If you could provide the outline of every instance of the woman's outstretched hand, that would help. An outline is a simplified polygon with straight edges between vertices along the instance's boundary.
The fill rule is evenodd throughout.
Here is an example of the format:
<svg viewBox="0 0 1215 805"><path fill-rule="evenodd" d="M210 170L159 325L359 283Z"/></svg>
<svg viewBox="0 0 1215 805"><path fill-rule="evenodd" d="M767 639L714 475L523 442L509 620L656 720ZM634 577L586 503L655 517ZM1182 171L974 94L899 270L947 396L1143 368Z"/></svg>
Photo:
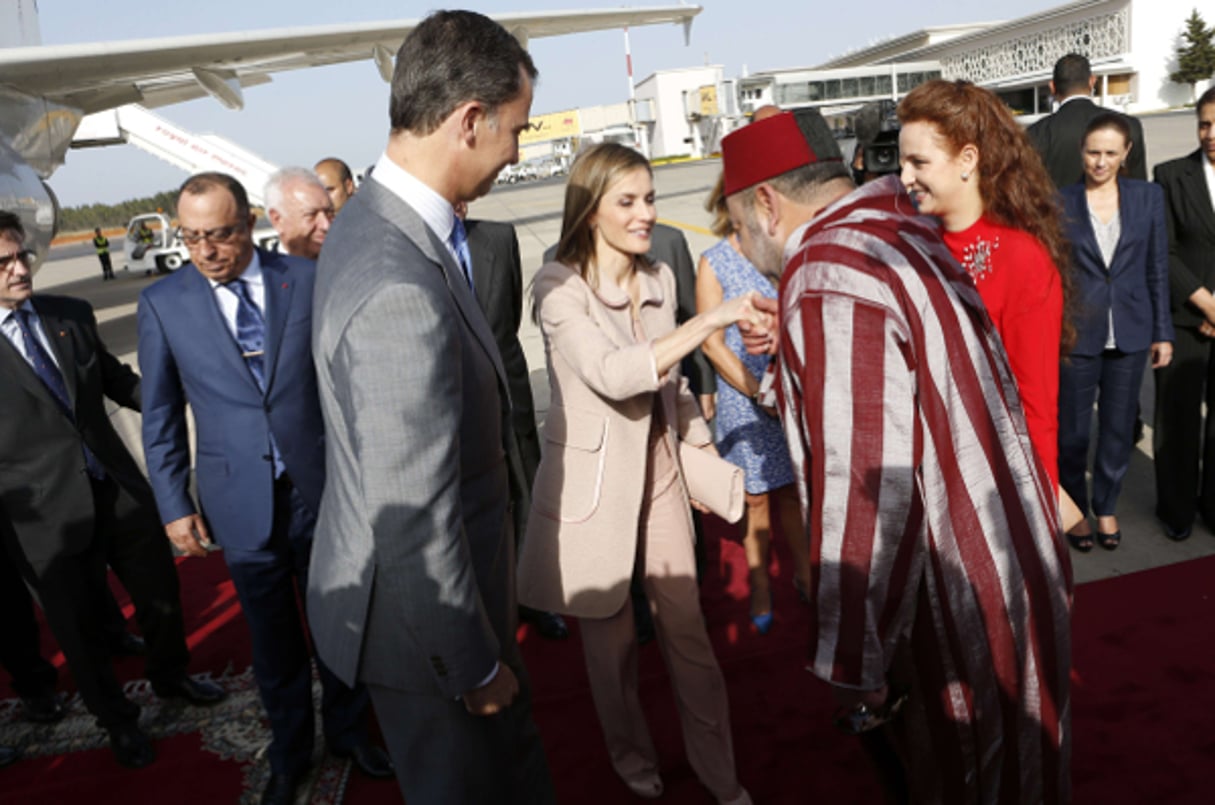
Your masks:
<svg viewBox="0 0 1215 805"><path fill-rule="evenodd" d="M753 293L750 302L754 315L750 318L739 321L738 326L743 338L744 346L748 353L755 355L763 354L774 355L778 351L779 341L779 305L778 300L765 297Z"/></svg>

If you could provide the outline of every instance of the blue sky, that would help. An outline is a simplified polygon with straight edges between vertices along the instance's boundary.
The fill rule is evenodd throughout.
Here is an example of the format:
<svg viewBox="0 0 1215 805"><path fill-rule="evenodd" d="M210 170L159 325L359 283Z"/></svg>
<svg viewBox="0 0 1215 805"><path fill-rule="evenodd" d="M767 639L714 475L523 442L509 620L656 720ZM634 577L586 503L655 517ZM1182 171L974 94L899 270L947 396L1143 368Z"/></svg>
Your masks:
<svg viewBox="0 0 1215 805"><path fill-rule="evenodd" d="M681 28L666 25L634 29L631 33L634 74L638 81L656 70L712 63L724 65L726 77L773 68L813 65L852 49L929 26L1014 18L1059 5L1058 0L1005 0L987 16L981 8L955 0L876 0L854 3L812 3L805 0L700 0L704 9L694 22L690 47L685 47ZM219 133L277 164L311 164L324 155L337 155L356 167L371 164L379 155L387 134L387 89L371 61L279 74L271 84L246 90L246 109L235 113L208 99L162 108L159 113L191 131ZM335 23L419 18L442 4L373 0L204 0L150 3L145 0L38 0L43 43L59 44ZM530 46L541 75L532 112L536 113L623 101L628 95L622 34L619 30L536 40ZM50 182L65 205L118 201L176 187L185 177L179 170L127 145L73 152ZM620 6L607 0L479 0L466 6L488 14ZM658 5L647 0L629 0L632 6Z"/></svg>

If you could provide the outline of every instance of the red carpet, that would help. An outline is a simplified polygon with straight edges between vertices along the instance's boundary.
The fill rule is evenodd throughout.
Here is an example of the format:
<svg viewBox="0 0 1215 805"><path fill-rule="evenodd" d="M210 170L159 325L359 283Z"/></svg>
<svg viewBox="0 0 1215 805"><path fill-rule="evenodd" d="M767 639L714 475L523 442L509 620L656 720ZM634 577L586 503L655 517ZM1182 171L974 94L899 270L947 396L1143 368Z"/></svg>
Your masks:
<svg viewBox="0 0 1215 805"><path fill-rule="evenodd" d="M1215 733L1215 557L1086 585L1077 590L1074 624L1074 799L1077 803L1208 802ZM135 681L133 695L145 705L144 725L157 738L158 762L146 770L129 771L116 766L101 734L74 698L69 721L50 727L33 727L15 719L16 704L7 688L0 688L0 742L23 746L28 758L0 772L0 802L104 805L168 801L190 805L254 801L266 771L257 751L267 738L249 676L248 636L220 556L180 564L195 672L207 672L233 690L231 704L216 710L165 710ZM782 544L777 540L774 587L777 622L768 637L752 633L747 617L745 565L732 529L717 523L709 529L704 611L728 683L740 778L759 803L867 803L881 800L858 745L829 726L833 708L827 688L804 670L805 612L793 593ZM535 708L561 801L592 805L635 801L611 772L590 701L577 636L564 643L545 642L523 631L523 645L535 692ZM711 802L685 762L674 705L656 645L642 648L642 693L668 788L663 802L679 805ZM395 786L346 774L346 765L326 759L309 803L401 803ZM141 660L124 660L118 667L124 679L139 680ZM72 689L65 671L62 688Z"/></svg>

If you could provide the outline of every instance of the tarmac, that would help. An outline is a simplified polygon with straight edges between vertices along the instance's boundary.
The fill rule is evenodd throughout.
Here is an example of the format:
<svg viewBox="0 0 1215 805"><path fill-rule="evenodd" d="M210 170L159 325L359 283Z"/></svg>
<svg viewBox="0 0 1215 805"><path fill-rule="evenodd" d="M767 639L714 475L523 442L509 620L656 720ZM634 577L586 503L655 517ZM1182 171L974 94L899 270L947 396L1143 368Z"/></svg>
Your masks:
<svg viewBox="0 0 1215 805"><path fill-rule="evenodd" d="M1147 371L1141 395L1143 418L1150 425L1133 455L1119 505L1119 520L1124 539L1116 552L1097 548L1087 555L1071 551L1076 582L1087 582L1215 554L1215 536L1199 522L1189 540L1178 544L1169 540L1154 515L1155 487L1151 453L1152 377ZM136 308L139 292L158 278L124 270L119 240L112 247L117 279L103 282L97 258L78 244L54 248L35 276L35 291L70 295L86 299L94 306L102 339L114 355L136 367ZM472 205L469 217L513 222L519 237L525 291L541 264L543 251L559 239L565 180L559 177L525 184L499 187ZM656 168L659 220L683 229L695 257L717 241L707 228L711 219L703 204L720 171L720 161L712 159ZM1193 111L1143 117L1149 147L1149 165L1186 154L1197 147ZM527 359L539 417L542 421L550 400L541 334L531 318L530 302L526 302L519 336ZM116 427L142 463L138 413L110 406Z"/></svg>

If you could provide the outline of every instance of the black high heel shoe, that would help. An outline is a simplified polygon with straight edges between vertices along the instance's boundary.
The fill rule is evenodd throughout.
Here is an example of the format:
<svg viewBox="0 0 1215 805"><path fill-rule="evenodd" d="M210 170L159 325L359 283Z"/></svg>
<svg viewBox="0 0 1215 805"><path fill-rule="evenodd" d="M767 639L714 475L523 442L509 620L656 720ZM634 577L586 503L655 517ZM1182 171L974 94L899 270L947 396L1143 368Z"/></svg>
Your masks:
<svg viewBox="0 0 1215 805"><path fill-rule="evenodd" d="M1093 550L1094 544L1094 539L1092 531L1088 534L1078 535L1067 531L1066 536L1068 541L1072 548L1082 553L1087 553Z"/></svg>

